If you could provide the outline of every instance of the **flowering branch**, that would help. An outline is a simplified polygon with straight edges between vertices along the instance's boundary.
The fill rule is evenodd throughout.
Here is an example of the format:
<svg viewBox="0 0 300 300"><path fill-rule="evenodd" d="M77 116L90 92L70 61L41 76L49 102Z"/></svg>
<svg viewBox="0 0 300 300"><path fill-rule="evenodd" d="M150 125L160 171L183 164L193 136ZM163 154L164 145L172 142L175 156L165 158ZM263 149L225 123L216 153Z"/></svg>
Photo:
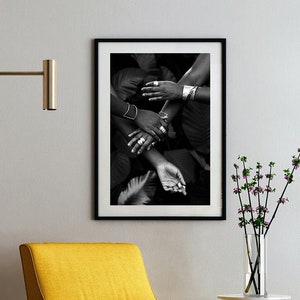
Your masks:
<svg viewBox="0 0 300 300"><path fill-rule="evenodd" d="M240 218L241 223L238 225L242 228L244 228L244 232L245 234L247 251L248 263L250 267L252 275L255 271L253 269L253 264L250 257L250 253L247 236L247 229L246 225L248 225L244 222L247 222L245 216L245 211L248 211L250 206L248 205L243 205L241 195L241 190L239 185L239 181L240 177L238 174L238 165L234 164L235 170L236 170L236 174L234 175L232 175L232 179L236 182L237 186L238 187L234 189L234 193L237 194L239 199L240 205L239 213L243 214L242 215L242 218ZM254 287L256 292L258 291L256 282L254 279Z"/></svg>
<svg viewBox="0 0 300 300"><path fill-rule="evenodd" d="M231 176L232 180L236 183L236 187L233 190L234 194L238 195L240 206L238 213L243 215L238 219L240 220L239 225L241 228L250 224L252 225L254 234L262 233L264 228L266 228L265 236L267 234L279 208L280 204L285 204L288 200L288 198L284 196L287 189L288 185L294 182L294 171L300 167L300 149L298 149L298 156L292 156L292 172L288 169L283 170L285 181L286 179L286 184L277 202L277 205L269 223L265 219L266 215L269 211L267 206L268 204L270 193L273 193L277 190L270 185L275 175L272 171L275 164L274 162L269 162L269 173L264 176L267 178L267 183L265 187L261 186L261 181L264 177L261 173L262 167L260 163L257 163L256 168L256 173L252 180L249 180L252 168L246 168L247 157L243 156L239 156L238 158L243 164L242 176L245 182L242 186L240 183L241 177L238 172L239 166L234 163L235 174ZM247 195L247 202L243 202L241 194L244 190ZM254 202L251 195L255 198L257 198L257 208L253 206ZM266 193L264 204L262 204L261 194ZM247 213L251 215L247 220Z"/></svg>
<svg viewBox="0 0 300 300"><path fill-rule="evenodd" d="M246 244L248 256L248 261L251 271L251 275L245 290L246 294L248 292L252 284L253 284L256 294L260 294L260 280L259 282L260 274L259 265L261 257L260 256L260 244L259 235L263 234L264 238L266 236L277 214L280 204L284 204L289 201L287 197L284 197L288 185L294 182L294 171L300 167L300 147L298 150L298 156L292 156L292 172L288 169L283 170L284 178L286 182L285 186L279 198L275 209L269 222L266 221L266 216L269 212L268 205L270 193L274 193L276 189L270 186L275 175L272 171L275 164L274 162L269 162L269 173L265 175L267 182L265 187L262 186L262 181L264 177L261 171L263 166L258 162L256 166L256 173L251 180L250 177L252 168L246 168L247 157L243 156L239 156L238 158L241 162L243 167L242 172L242 176L245 182L242 186L240 183L241 177L238 172L239 166L234 163L235 174L231 176L232 180L236 183L236 187L233 190L234 194L237 194L239 200L240 206L238 213L242 215L239 219L239 226L244 229L245 236L247 236L247 226L251 224L255 237L257 256L255 260L254 266L249 254L249 245L246 237ZM243 202L242 197L242 193L244 190L246 193L247 202ZM257 206L255 209L254 206L255 200L253 201L252 197L256 198ZM265 200L263 204L262 197L263 192L265 195ZM255 278L256 273L258 277L258 287ZM250 216L247 218L248 213Z"/></svg>
<svg viewBox="0 0 300 300"><path fill-rule="evenodd" d="M293 179L293 175L294 171L298 169L300 166L300 153L297 155L299 156L293 156L293 158L292 162L293 168L291 172L287 169L284 170L284 177L286 180L286 184L279 199L278 199L276 207L270 221L266 230L265 235L265 237L268 232L270 227L276 215L279 208L280 204L285 204L288 199L283 197L288 186L290 184L294 181ZM300 150L299 148L298 151L299 153L300 152Z"/></svg>
<svg viewBox="0 0 300 300"><path fill-rule="evenodd" d="M270 183L273 178L274 178L275 174L272 174L272 168L273 168L275 164L274 162L270 162L269 165L269 172L270 173L266 174L266 178L268 178L268 182L265 190L266 192L265 207L266 209L268 205L268 201L269 193L271 192L275 192L275 187L273 190L270 186ZM269 211L264 211L263 218L265 220L266 212L268 212ZM265 221L264 220L265 225L267 226L270 224ZM262 229L262 235L264 232L264 226Z"/></svg>

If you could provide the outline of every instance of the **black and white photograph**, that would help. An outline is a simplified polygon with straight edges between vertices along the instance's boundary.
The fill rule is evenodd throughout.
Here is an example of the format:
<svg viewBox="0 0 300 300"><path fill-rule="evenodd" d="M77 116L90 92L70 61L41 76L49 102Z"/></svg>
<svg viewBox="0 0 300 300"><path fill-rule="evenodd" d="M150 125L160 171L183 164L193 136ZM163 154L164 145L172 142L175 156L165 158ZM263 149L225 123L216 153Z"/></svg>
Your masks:
<svg viewBox="0 0 300 300"><path fill-rule="evenodd" d="M225 115L225 40L114 40L104 40L96 39L95 44L96 152L96 184L95 215L96 219L109 218L168 219L224 219L225 215L224 182L223 184L225 141L224 133Z"/></svg>

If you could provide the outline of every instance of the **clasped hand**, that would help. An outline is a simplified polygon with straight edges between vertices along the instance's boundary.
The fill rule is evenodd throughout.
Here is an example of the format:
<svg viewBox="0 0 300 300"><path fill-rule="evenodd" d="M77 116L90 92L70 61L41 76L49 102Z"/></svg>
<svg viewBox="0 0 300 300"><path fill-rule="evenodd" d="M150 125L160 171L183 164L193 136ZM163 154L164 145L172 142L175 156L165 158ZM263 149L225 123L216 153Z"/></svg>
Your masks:
<svg viewBox="0 0 300 300"><path fill-rule="evenodd" d="M139 109L137 115L135 119L135 123L136 125L147 133L151 135L156 141L159 141L164 139L167 132L166 130L167 130L168 123L164 120L155 112L149 110L145 110Z"/></svg>
<svg viewBox="0 0 300 300"><path fill-rule="evenodd" d="M129 138L131 138L127 145L132 148L131 152L133 153L137 153L138 155L142 153L146 150L148 151L149 150L154 146L156 142L154 138L149 134L141 129L137 129L128 135Z"/></svg>
<svg viewBox="0 0 300 300"><path fill-rule="evenodd" d="M141 154L146 150L150 150L156 143L164 139L167 135L168 123L158 114L152 111L144 110L139 110L136 118L135 123L139 128L128 135L129 138L131 138L128 144L129 147L133 147L131 151L133 153Z"/></svg>

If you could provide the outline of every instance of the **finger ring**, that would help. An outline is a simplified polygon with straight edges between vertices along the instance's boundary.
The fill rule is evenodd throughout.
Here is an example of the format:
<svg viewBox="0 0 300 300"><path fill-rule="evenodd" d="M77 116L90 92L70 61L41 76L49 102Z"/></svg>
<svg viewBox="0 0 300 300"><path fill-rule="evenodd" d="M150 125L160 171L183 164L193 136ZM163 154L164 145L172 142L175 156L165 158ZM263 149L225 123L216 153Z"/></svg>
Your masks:
<svg viewBox="0 0 300 300"><path fill-rule="evenodd" d="M146 141L145 138L142 137L136 142L140 145L144 145L142 144Z"/></svg>
<svg viewBox="0 0 300 300"><path fill-rule="evenodd" d="M169 119L168 113L167 113L160 111L159 114L160 118L166 122L168 123L168 117Z"/></svg>
<svg viewBox="0 0 300 300"><path fill-rule="evenodd" d="M163 134L166 134L167 133L166 129L162 126L160 126L159 129Z"/></svg>
<svg viewBox="0 0 300 300"><path fill-rule="evenodd" d="M154 142L153 142L148 146L147 150L149 150L154 147L156 143Z"/></svg>
<svg viewBox="0 0 300 300"><path fill-rule="evenodd" d="M159 86L158 81L154 81L153 84L153 86L158 86L158 84Z"/></svg>

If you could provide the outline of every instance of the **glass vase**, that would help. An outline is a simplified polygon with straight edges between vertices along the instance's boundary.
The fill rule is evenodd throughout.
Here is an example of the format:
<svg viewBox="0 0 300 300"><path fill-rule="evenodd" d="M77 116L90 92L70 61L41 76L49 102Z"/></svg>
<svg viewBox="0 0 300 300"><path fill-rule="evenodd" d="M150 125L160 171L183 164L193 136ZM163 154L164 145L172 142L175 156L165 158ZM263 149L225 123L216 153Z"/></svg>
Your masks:
<svg viewBox="0 0 300 300"><path fill-rule="evenodd" d="M263 234L245 234L244 251L244 275L245 279L244 286L244 295L248 297L263 297L267 295L266 286L266 239Z"/></svg>

